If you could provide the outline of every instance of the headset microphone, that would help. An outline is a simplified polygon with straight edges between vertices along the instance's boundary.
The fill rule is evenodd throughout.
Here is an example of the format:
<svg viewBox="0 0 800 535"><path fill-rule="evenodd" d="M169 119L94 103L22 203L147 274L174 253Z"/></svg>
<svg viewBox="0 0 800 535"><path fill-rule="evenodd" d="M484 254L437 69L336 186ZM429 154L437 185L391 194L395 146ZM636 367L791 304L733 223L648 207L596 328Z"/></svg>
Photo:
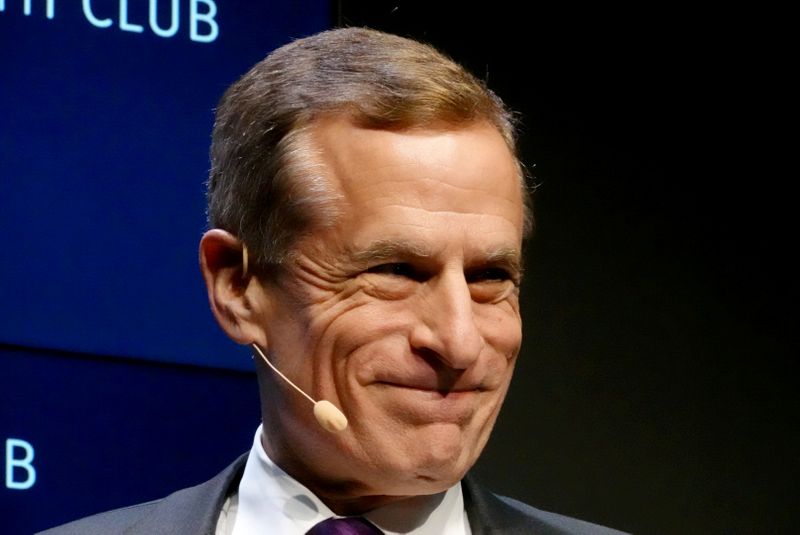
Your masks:
<svg viewBox="0 0 800 535"><path fill-rule="evenodd" d="M269 361L264 353L257 344L253 343L251 345L272 370L314 404L313 412L315 417L320 425L328 431L335 432L342 431L347 427L348 423L347 419L341 411L329 401L325 400L316 401L297 386L282 373Z"/></svg>

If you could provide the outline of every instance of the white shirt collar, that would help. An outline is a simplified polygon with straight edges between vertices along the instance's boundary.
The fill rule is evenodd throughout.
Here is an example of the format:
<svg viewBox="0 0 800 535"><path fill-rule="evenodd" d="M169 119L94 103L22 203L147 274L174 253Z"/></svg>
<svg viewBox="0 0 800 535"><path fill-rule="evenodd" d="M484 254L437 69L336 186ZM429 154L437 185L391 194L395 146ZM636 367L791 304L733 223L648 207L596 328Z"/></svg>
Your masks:
<svg viewBox="0 0 800 535"><path fill-rule="evenodd" d="M258 427L237 494L226 506L221 522L232 528L231 535L262 535L268 526L270 532L286 534L304 534L318 522L336 515L308 489L285 472L268 457L261 443L262 426ZM461 484L457 483L445 492L430 496L421 496L400 502L396 502L369 512L364 516L384 531L385 535L467 535L471 534L465 511Z"/></svg>

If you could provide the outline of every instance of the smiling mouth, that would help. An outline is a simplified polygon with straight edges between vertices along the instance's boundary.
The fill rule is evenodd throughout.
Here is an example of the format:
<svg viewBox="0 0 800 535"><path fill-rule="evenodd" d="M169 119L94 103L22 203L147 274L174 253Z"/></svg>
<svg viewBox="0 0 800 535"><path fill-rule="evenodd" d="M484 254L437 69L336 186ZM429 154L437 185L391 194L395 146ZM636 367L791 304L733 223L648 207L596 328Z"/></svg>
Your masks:
<svg viewBox="0 0 800 535"><path fill-rule="evenodd" d="M380 381L374 384L386 387L393 388L415 392L425 393L438 396L444 398L466 394L479 393L485 390L478 386L472 387L444 388L417 385L384 381Z"/></svg>
<svg viewBox="0 0 800 535"><path fill-rule="evenodd" d="M484 391L478 388L459 388L449 389L431 388L427 385L387 382L372 383L377 387L378 397L381 401L381 405L398 419L409 422L415 425L423 425L433 423L452 423L462 426L466 425L471 421L479 407L482 397L478 395Z"/></svg>

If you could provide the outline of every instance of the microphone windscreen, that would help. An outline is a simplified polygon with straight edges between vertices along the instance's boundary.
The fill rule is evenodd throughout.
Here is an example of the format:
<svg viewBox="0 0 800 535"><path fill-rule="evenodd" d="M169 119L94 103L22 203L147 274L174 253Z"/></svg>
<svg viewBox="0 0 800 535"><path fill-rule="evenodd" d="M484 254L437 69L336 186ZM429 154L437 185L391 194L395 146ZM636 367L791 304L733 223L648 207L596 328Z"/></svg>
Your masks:
<svg viewBox="0 0 800 535"><path fill-rule="evenodd" d="M319 424L328 431L337 432L344 430L348 424L347 418L339 409L327 400L319 400L314 405L314 414Z"/></svg>

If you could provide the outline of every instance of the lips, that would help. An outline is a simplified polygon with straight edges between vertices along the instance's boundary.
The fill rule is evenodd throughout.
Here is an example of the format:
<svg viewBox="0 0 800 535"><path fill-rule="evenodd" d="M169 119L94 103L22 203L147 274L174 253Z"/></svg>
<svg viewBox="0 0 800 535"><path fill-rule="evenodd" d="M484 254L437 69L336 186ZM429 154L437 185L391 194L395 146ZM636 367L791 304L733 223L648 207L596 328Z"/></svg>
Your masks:
<svg viewBox="0 0 800 535"><path fill-rule="evenodd" d="M492 389L488 383L483 373L475 373L479 370L424 370L429 373L414 372L406 373L394 371L381 371L368 382L376 384L405 389L436 392L442 395L457 393L483 391Z"/></svg>
<svg viewBox="0 0 800 535"><path fill-rule="evenodd" d="M445 397L454 394L479 392L485 390L478 384L459 384L446 386L429 382L389 381L378 381L374 384L414 391L435 393L441 397Z"/></svg>
<svg viewBox="0 0 800 535"><path fill-rule="evenodd" d="M475 414L479 406L479 400L483 398L479 389L461 387L451 390L441 390L433 387L428 383L418 383L376 382L371 385L374 396L374 400L396 419L418 425L428 424L437 422L463 425L470 421Z"/></svg>

